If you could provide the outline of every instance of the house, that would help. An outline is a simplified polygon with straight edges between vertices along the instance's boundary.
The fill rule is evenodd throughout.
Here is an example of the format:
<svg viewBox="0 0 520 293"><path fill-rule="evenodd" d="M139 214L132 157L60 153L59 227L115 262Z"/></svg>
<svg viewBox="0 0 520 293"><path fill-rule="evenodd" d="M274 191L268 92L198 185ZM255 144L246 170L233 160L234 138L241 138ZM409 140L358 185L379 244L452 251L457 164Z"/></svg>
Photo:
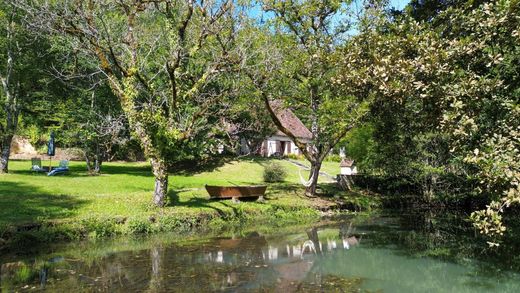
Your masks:
<svg viewBox="0 0 520 293"><path fill-rule="evenodd" d="M266 138L263 142L260 150L260 154L267 157L275 155L290 155L288 154L302 155L301 151L288 136L279 130L277 130L274 134ZM302 142L308 144L312 139L312 134L309 130L293 112L289 109L280 107L280 103L276 103L273 107L279 120L285 128L286 128Z"/></svg>
<svg viewBox="0 0 520 293"><path fill-rule="evenodd" d="M356 175L357 173L357 168L355 165L355 161L350 159L345 158L344 160L343 158L340 164L340 174L343 175Z"/></svg>
<svg viewBox="0 0 520 293"><path fill-rule="evenodd" d="M273 123L269 130L273 132L263 139L261 135L254 139L250 136L245 136L240 133L240 127L227 121L223 121L223 125L230 138L238 142L236 153L240 155L256 154L268 157L274 155L281 156L285 156L290 154L301 155L301 151L287 135L276 128ZM312 134L306 126L301 121L290 109L283 107L279 101L273 101L272 107L283 126L296 136L300 142L307 144L311 142L312 138ZM224 152L223 147L219 147L219 153Z"/></svg>

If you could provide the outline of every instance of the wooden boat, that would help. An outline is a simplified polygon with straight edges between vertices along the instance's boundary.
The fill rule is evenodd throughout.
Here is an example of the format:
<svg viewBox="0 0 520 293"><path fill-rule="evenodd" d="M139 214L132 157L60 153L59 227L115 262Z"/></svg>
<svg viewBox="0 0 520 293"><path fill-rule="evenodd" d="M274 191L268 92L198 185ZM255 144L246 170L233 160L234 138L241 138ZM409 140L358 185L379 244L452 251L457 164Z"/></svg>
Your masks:
<svg viewBox="0 0 520 293"><path fill-rule="evenodd" d="M264 196L267 186L263 185L253 186L216 186L204 185L210 197L215 199L220 198L231 198L235 199L242 198L261 198Z"/></svg>

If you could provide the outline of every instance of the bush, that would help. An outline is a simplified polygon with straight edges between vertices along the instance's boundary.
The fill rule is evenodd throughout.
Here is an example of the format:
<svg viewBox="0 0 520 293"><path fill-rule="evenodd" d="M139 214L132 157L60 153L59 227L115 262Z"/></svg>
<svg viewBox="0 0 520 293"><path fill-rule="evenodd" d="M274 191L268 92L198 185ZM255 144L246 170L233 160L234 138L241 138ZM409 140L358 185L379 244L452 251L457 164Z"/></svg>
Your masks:
<svg viewBox="0 0 520 293"><path fill-rule="evenodd" d="M112 236L117 234L117 227L116 223L113 219L106 217L98 217L92 216L94 217L83 218L80 222L83 227L85 227L86 231L91 238L102 238Z"/></svg>
<svg viewBox="0 0 520 293"><path fill-rule="evenodd" d="M185 217L177 215L163 215L158 218L157 222L159 230L165 232L173 232L171 231L180 232L189 232L192 228L196 226L197 219L193 217Z"/></svg>
<svg viewBox="0 0 520 293"><path fill-rule="evenodd" d="M289 154L288 153L287 158L297 160L303 160L304 158L304 156L303 155L291 154L293 153Z"/></svg>
<svg viewBox="0 0 520 293"><path fill-rule="evenodd" d="M287 172L281 164L274 162L266 166L264 169L263 177L265 182L283 182L286 177L287 177Z"/></svg>
<svg viewBox="0 0 520 293"><path fill-rule="evenodd" d="M134 217L136 218L131 218L127 221L126 226L127 231L131 234L148 234L153 232L153 229L152 224L148 218L142 217Z"/></svg>
<svg viewBox="0 0 520 293"><path fill-rule="evenodd" d="M325 159L325 161L334 162L341 162L342 159L340 155L336 154L330 154L332 155L328 155Z"/></svg>

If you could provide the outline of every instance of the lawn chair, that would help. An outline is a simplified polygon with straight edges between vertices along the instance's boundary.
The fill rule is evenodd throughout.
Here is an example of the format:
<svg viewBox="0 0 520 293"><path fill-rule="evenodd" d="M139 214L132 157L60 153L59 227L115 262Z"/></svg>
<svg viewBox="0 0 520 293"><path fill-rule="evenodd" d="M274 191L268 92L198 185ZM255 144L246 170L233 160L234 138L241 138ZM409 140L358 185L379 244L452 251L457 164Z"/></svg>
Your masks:
<svg viewBox="0 0 520 293"><path fill-rule="evenodd" d="M51 171L46 175L51 176L53 176L67 173L69 170L68 165L69 167L69 161L67 160L61 160L59 166Z"/></svg>
<svg viewBox="0 0 520 293"><path fill-rule="evenodd" d="M46 169L42 167L42 163L40 158L31 158L31 171L36 172L47 172L47 170Z"/></svg>

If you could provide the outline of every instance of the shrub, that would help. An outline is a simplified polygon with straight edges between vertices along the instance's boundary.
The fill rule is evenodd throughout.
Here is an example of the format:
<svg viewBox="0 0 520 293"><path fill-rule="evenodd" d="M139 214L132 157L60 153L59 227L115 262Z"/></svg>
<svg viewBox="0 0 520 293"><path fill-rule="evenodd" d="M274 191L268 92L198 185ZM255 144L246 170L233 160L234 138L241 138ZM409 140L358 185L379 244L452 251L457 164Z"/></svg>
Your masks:
<svg viewBox="0 0 520 293"><path fill-rule="evenodd" d="M269 164L264 168L263 177L265 182L283 182L284 180L287 176L287 172L281 164L274 162Z"/></svg>
<svg viewBox="0 0 520 293"><path fill-rule="evenodd" d="M134 217L136 218L131 218L127 221L126 225L127 231L131 234L145 234L152 233L153 229L152 224L148 218L142 217Z"/></svg>
<svg viewBox="0 0 520 293"><path fill-rule="evenodd" d="M300 160L304 159L304 156L303 155L291 154L293 153L289 154L288 153L287 158L296 160Z"/></svg>
<svg viewBox="0 0 520 293"><path fill-rule="evenodd" d="M332 154L328 155L325 159L325 161L334 162L341 162L341 158L342 159L340 155L336 154Z"/></svg>
<svg viewBox="0 0 520 293"><path fill-rule="evenodd" d="M112 236L117 234L117 227L114 219L106 217L96 217L95 216L86 218L80 220L83 227L85 227L86 231L89 235L89 237L94 238L102 238Z"/></svg>
<svg viewBox="0 0 520 293"><path fill-rule="evenodd" d="M186 216L170 215L163 215L158 218L157 222L159 230L165 232L173 232L171 231L180 232L189 232L192 228L196 226L197 219L193 217Z"/></svg>

